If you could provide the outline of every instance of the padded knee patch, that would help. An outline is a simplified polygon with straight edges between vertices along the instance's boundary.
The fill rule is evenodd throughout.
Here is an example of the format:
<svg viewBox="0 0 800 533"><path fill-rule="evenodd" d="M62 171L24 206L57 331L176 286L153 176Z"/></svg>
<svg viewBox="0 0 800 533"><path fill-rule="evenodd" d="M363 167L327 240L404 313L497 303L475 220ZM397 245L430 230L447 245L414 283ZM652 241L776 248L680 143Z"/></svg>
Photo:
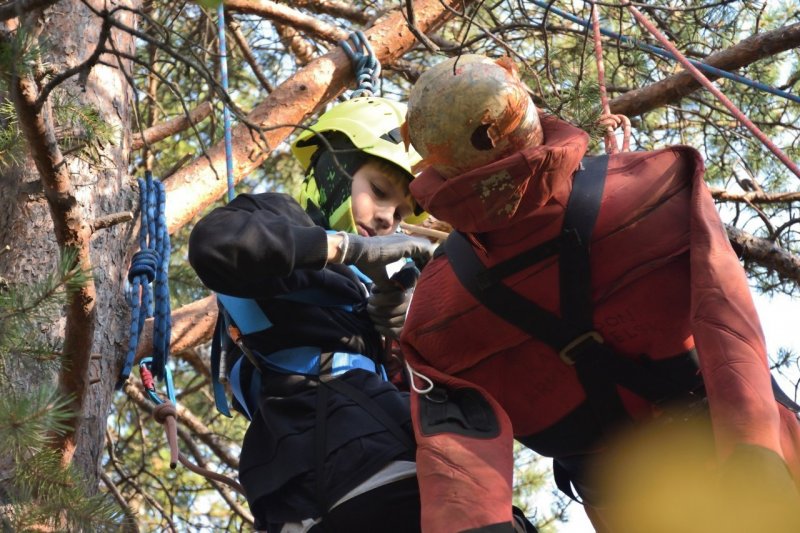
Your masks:
<svg viewBox="0 0 800 533"><path fill-rule="evenodd" d="M437 386L427 394L420 397L419 403L420 415L420 425L423 435L430 436L442 433L451 433L476 438L496 438L500 432L498 420L490 404L477 390L469 388L449 389Z"/></svg>

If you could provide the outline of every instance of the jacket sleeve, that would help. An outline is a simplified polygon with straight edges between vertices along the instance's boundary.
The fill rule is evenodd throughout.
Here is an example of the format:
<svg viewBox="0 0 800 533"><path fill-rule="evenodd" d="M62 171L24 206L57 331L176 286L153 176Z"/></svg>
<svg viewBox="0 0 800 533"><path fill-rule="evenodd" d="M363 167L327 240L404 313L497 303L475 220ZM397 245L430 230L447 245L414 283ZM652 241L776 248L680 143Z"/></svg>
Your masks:
<svg viewBox="0 0 800 533"><path fill-rule="evenodd" d="M403 345L404 353L409 364L415 370L409 378L412 382L411 403L412 420L417 441L417 465L420 490L422 530L440 533L513 533L512 517L513 433L508 417L501 407L487 392L473 384L437 371L426 365L411 347ZM426 378L432 381L433 389L425 394L420 393L427 383Z"/></svg>
<svg viewBox="0 0 800 533"><path fill-rule="evenodd" d="M783 457L780 442L780 415L773 395L764 337L745 274L729 242L727 234L702 177L703 165L699 155L694 151L696 162L693 183L690 229L691 316L692 328L708 398L717 446L721 460L727 458L737 445L755 445L769 449Z"/></svg>
<svg viewBox="0 0 800 533"><path fill-rule="evenodd" d="M205 285L213 290L236 296L259 297L265 291L265 279L288 276L296 269L320 270L325 266L327 257L327 237L324 229L314 225L299 205L290 196L274 193L252 195L240 195L226 206L216 208L197 223L191 233L189 243L189 262Z"/></svg>

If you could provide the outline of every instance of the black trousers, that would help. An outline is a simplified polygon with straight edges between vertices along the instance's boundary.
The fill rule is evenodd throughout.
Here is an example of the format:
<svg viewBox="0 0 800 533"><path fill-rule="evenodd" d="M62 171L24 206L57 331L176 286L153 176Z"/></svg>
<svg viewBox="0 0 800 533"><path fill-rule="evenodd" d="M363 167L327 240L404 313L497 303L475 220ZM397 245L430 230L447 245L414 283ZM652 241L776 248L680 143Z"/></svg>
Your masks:
<svg viewBox="0 0 800 533"><path fill-rule="evenodd" d="M374 533L378 530L382 533L416 533L421 531L420 500L417 478L411 477L381 486L346 501L331 510L320 523L311 528L310 533Z"/></svg>

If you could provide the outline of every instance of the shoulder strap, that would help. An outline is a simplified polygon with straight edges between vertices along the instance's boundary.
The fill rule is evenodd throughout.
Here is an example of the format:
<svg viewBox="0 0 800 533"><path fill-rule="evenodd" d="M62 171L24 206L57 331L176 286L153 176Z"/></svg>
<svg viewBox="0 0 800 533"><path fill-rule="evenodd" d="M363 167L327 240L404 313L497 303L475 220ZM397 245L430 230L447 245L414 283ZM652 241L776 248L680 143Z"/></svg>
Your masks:
<svg viewBox="0 0 800 533"><path fill-rule="evenodd" d="M563 356L579 340L592 330L591 320L592 310L590 288L589 242L599 208L608 160L607 155L596 158L586 158L588 165L576 173L561 235L488 269L481 262L467 238L459 232L453 232L445 243L445 251L456 275L464 287L480 302L497 315L550 346ZM527 299L501 282L502 278L561 251L561 258L559 262L562 294L562 317L560 318ZM575 261L574 265L561 266L569 261ZM584 302L589 309L580 307ZM568 297L564 298L565 288Z"/></svg>

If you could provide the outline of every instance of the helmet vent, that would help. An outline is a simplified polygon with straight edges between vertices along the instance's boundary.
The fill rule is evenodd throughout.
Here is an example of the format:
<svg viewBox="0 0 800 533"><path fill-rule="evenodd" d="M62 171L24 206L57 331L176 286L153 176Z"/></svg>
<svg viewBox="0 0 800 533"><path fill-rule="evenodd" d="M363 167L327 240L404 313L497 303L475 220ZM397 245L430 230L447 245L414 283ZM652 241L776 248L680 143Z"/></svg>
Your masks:
<svg viewBox="0 0 800 533"><path fill-rule="evenodd" d="M402 141L402 137L400 128L396 127L380 136L380 138L386 140L395 144L400 144Z"/></svg>
<svg viewBox="0 0 800 533"><path fill-rule="evenodd" d="M471 136L470 141L473 147L478 150L485 151L493 149L495 145L488 132L488 131L491 126L490 124L482 124L474 130Z"/></svg>

